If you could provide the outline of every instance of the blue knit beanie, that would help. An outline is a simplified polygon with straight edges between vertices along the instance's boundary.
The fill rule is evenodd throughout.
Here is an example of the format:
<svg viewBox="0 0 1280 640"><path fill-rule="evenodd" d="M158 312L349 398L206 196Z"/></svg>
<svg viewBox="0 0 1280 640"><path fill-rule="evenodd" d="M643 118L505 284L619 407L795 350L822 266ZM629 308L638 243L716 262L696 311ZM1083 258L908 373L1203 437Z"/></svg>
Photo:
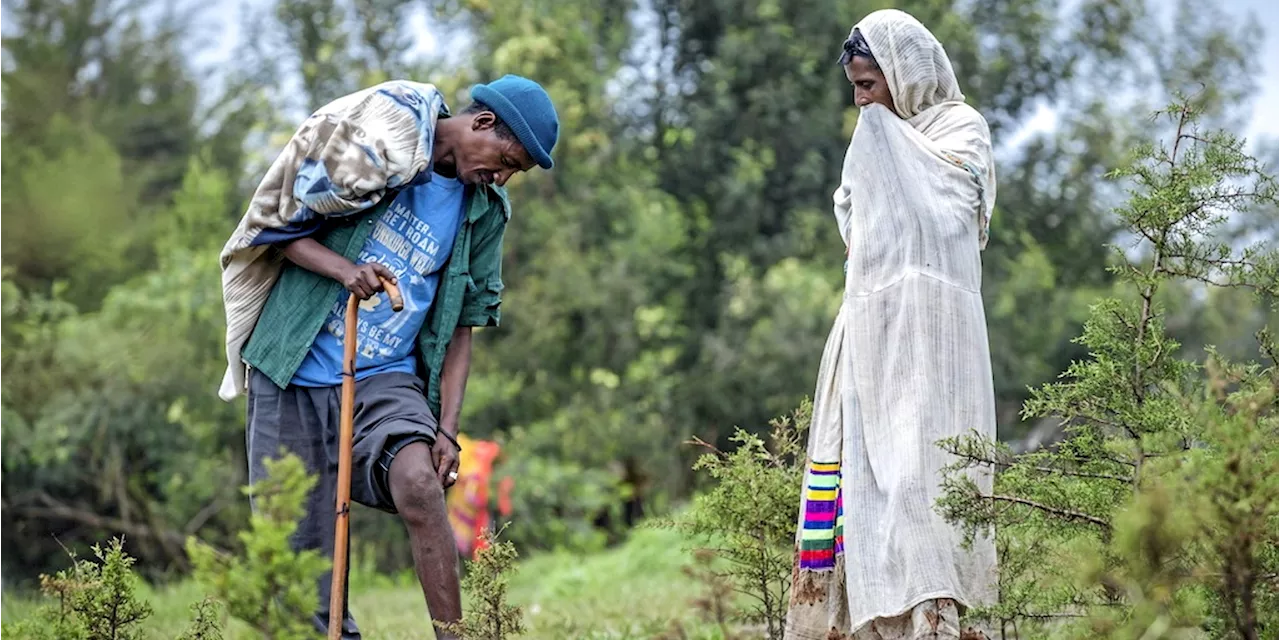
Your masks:
<svg viewBox="0 0 1280 640"><path fill-rule="evenodd" d="M546 91L537 82L518 76L509 74L487 84L478 84L471 88L472 99L488 106L513 132L535 162L544 169L550 169L555 165L550 155L558 139L559 122L557 113Z"/></svg>

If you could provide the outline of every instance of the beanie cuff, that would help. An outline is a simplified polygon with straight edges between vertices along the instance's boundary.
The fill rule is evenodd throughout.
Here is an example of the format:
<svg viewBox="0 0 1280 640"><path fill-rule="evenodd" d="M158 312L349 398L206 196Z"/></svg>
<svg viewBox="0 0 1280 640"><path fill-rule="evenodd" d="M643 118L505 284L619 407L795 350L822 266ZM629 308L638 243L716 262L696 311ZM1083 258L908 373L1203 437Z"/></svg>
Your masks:
<svg viewBox="0 0 1280 640"><path fill-rule="evenodd" d="M486 85L480 84L472 88L471 93L472 99L484 104L497 115L499 119L509 127L534 161L544 169L550 169L555 165L549 154L538 141L523 114L506 96Z"/></svg>

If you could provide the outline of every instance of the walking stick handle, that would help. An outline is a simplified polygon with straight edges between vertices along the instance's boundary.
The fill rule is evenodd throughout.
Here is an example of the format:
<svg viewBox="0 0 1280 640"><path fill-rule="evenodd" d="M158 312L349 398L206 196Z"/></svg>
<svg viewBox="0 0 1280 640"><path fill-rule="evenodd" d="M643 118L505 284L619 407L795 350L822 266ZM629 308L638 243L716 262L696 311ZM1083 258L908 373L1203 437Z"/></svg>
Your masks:
<svg viewBox="0 0 1280 640"><path fill-rule="evenodd" d="M379 278L390 300L393 311L398 312L404 309L404 305L403 298L397 285L385 279Z"/></svg>

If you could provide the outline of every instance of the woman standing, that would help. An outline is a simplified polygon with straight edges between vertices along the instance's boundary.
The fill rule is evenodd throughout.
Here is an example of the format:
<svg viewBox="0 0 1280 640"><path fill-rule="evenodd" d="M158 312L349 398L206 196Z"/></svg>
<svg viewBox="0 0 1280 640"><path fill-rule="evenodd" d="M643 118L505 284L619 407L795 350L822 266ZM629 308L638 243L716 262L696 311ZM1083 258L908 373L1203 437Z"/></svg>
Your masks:
<svg viewBox="0 0 1280 640"><path fill-rule="evenodd" d="M899 10L874 11L854 27L840 59L861 113L843 164L834 210L848 253L844 299L824 352L817 386L797 544L797 556L786 636L791 639L959 639L959 614L967 607L990 604L995 598L996 556L992 539L980 536L971 544L935 511L944 466L955 460L935 444L939 439L972 433L995 437L994 391L982 298L980 250L984 247L996 189L988 123L966 104L943 46L921 23ZM989 490L991 476L975 473L970 479Z"/></svg>

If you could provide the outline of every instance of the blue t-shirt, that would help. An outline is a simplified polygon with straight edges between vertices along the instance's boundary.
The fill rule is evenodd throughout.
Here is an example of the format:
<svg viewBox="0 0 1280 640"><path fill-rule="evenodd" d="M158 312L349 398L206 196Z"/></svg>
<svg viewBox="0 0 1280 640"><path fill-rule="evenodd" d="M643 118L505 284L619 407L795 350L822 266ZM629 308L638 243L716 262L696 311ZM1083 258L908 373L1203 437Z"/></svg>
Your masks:
<svg viewBox="0 0 1280 640"><path fill-rule="evenodd" d="M436 295L441 268L449 257L463 214L464 187L460 181L433 175L429 182L402 190L377 221L357 261L361 264L375 262L383 264L396 276L404 301L404 309L398 313L391 310L388 297L384 292L362 302L358 313L356 371L357 379L388 372L417 373L416 338ZM336 386L341 384L345 313L349 292L344 289L335 301L315 341L291 381L295 385L310 387Z"/></svg>

